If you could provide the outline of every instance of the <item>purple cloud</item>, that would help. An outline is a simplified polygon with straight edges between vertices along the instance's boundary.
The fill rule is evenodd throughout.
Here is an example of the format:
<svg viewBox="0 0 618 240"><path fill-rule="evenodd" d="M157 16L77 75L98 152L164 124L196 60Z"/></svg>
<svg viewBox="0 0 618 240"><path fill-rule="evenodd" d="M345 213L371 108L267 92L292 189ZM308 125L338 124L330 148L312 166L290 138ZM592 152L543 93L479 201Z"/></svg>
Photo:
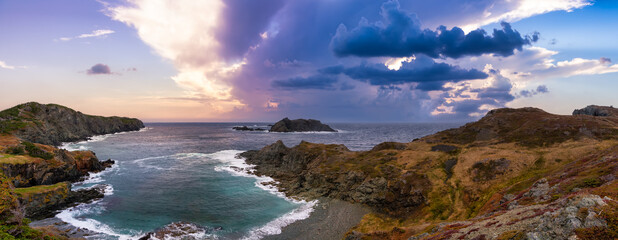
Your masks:
<svg viewBox="0 0 618 240"><path fill-rule="evenodd" d="M87 74L90 75L110 74L112 74L112 73L108 65L103 64L99 63L100 64L97 64L88 69L87 70Z"/></svg>

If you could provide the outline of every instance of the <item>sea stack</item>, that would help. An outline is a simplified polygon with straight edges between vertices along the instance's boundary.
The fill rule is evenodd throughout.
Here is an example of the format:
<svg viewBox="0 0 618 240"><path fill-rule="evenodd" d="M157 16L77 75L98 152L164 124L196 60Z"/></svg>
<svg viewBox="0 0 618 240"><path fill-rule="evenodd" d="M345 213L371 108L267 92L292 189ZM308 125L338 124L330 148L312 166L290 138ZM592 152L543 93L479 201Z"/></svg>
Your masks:
<svg viewBox="0 0 618 240"><path fill-rule="evenodd" d="M338 132L327 125L322 123L318 120L310 119L299 119L291 120L286 117L273 125L269 131L272 132L311 132L315 131L332 132Z"/></svg>

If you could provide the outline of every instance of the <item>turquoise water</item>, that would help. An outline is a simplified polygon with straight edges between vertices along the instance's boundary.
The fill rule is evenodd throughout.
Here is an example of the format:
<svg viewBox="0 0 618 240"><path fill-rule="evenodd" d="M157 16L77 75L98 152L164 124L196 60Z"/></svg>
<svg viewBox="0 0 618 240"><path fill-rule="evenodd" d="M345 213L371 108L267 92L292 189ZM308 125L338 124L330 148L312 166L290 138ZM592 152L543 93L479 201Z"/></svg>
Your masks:
<svg viewBox="0 0 618 240"><path fill-rule="evenodd" d="M84 182L74 184L74 188L82 188L102 184L107 185L108 192L102 200L63 211L57 217L76 226L100 233L89 238L96 239L133 239L170 223L180 221L191 222L209 229L198 237L215 237L221 239L258 239L266 235L278 233L282 227L296 220L305 218L311 213L314 202L294 201L287 199L274 188L261 184L272 180L236 171L232 167L247 167L243 160L235 157L239 153L246 150L257 149L281 139L288 147L297 144L302 140L324 143L342 143L354 150L365 150L380 142L387 141L408 142L416 138L458 125L454 124L331 124L339 133L293 133L237 132L230 128L239 125L260 126L265 124L243 123L203 123L148 124L143 131L93 137L91 141L63 145L68 150L86 149L94 151L101 160L112 159L117 162L114 167L98 174L94 174ZM211 230L218 227L222 230Z"/></svg>

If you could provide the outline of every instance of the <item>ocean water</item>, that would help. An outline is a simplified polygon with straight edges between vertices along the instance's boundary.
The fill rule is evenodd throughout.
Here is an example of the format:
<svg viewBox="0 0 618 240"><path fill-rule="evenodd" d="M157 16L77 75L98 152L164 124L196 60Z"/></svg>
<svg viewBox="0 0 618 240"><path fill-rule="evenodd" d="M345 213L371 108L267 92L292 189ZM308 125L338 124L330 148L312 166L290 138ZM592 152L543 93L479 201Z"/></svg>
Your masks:
<svg viewBox="0 0 618 240"><path fill-rule="evenodd" d="M152 123L140 131L97 136L88 141L62 145L67 150L93 150L100 160L112 159L117 162L113 167L103 172L90 175L86 181L73 184L73 189L86 188L104 184L107 190L105 198L89 204L84 204L62 211L56 217L75 226L99 233L88 238L95 239L136 239L148 232L174 222L182 221L194 223L209 230L192 234L200 238L233 239L259 239L264 236L279 233L283 227L297 220L307 218L311 213L316 202L308 202L289 199L272 187L263 184L273 180L266 177L257 177L244 172L236 171L234 167L248 168L243 159L237 158L237 154L247 150L259 149L280 139L288 146L296 145L302 140L311 142L344 144L352 150L367 150L380 142L389 141L408 142L416 138L461 125L436 123L414 124L330 124L338 133L289 133L243 132L232 130L233 126L256 126L267 128L264 123Z"/></svg>

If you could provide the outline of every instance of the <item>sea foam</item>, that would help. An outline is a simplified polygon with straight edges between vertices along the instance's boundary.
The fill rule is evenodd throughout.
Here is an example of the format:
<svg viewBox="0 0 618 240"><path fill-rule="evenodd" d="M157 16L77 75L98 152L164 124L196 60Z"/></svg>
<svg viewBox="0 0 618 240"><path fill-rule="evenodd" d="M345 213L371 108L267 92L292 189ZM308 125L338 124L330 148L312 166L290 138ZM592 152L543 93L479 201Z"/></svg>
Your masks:
<svg viewBox="0 0 618 240"><path fill-rule="evenodd" d="M319 202L316 200L307 202L307 201L295 199L287 197L284 193L279 191L276 186L276 181L269 177L253 175L255 165L247 164L244 158L237 156L243 151L231 150L225 150L210 154L208 157L220 161L224 165L216 166L214 171L225 171L235 176L256 178L255 186L286 200L300 205L299 207L269 222L263 226L252 229L243 239L252 240L260 239L266 236L280 234L282 230L282 228L296 221L308 218L313 211L315 205Z"/></svg>

